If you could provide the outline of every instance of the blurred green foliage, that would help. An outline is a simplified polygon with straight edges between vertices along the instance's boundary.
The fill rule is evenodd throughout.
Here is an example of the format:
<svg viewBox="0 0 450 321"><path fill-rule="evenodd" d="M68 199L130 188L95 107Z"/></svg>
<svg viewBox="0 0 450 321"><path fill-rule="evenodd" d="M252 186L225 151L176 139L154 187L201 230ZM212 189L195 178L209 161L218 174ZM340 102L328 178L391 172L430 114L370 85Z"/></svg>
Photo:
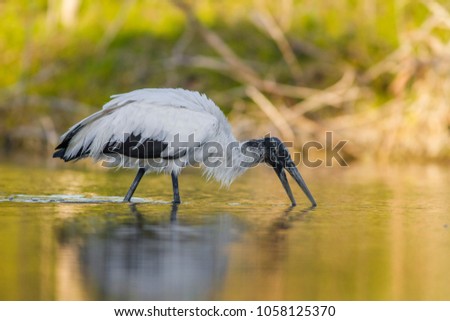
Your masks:
<svg viewBox="0 0 450 321"><path fill-rule="evenodd" d="M36 150L36 141L27 143L25 138L31 136L49 146L55 143L55 133L60 133L75 121L100 107L113 94L144 87L181 87L206 92L227 112L236 107L237 102L249 103L241 83L226 73L191 65L188 61L174 64L173 59L182 46L182 56L199 57L218 57L216 53L197 32L190 30L185 13L177 7L177 1L137 0L118 1L46 0L0 2L0 99L0 126L1 144L9 151L12 145ZM229 0L225 1L199 0L187 2L201 23L218 34L234 51L239 57L266 79L294 85L322 89L338 81L346 67L356 71L358 84L365 86L364 73L399 47L404 35L420 27L430 14L422 1L393 0L299 1L284 0L278 1ZM293 80L278 47L255 23L255 12L267 10L273 16L285 34L301 67L301 74ZM377 108L392 97L388 89L396 75L383 74L370 82L375 94L371 96L371 102L357 108ZM308 117L316 119L329 114L330 110L325 108ZM437 30L437 35L443 39L450 37L449 32Z"/></svg>
<svg viewBox="0 0 450 321"><path fill-rule="evenodd" d="M103 103L109 94L145 86L163 86L167 80L165 61L171 54L174 44L183 32L186 20L182 12L169 1L80 1L80 6L72 23L61 21L61 1L27 1L19 0L0 4L0 30L3 35L0 39L0 64L3 71L0 80L0 87L5 88L21 85L26 86L26 92L70 98L97 106ZM421 20L425 10L412 5L414 1L408 1L405 7L411 14L400 17L396 1L301 1L295 8L289 34L301 41L312 44L340 59L332 63L350 63L365 69L394 49L398 41L396 30L399 23L415 24ZM279 63L280 56L277 48L264 37L248 20L252 13L253 1L194 1L199 18L211 28L217 30L240 55L249 60L262 61L268 65ZM216 78L211 72L207 75L202 73L197 86L206 91L222 91L232 85L221 77L212 83L207 77ZM198 78L197 71L184 68L179 86L187 86L191 77ZM191 51L208 54L211 50L198 38L192 45ZM308 83L313 87L336 80L317 77L318 84ZM120 28L112 39L108 39L115 28ZM279 9L275 2L270 4L273 10ZM311 63L312 57L307 57L305 64ZM49 6L54 2L55 9Z"/></svg>

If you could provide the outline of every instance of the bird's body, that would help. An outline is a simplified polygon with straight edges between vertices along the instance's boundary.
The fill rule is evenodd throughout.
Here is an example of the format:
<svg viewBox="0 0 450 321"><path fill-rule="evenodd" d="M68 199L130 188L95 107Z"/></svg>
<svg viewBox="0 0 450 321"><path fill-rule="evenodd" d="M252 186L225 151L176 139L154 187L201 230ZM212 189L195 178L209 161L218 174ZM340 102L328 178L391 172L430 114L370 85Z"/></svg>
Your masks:
<svg viewBox="0 0 450 321"><path fill-rule="evenodd" d="M237 177L251 167L263 161L270 163L267 150L270 144L282 144L278 139L271 138L271 143L267 139L253 140L241 142L237 141L224 114L210 99L200 93L181 89L141 89L124 94L112 96L112 100L105 104L102 109L71 127L61 138L61 142L53 156L69 161L89 157L97 161L102 160L105 166L118 166L132 168L139 168L138 174L125 199L129 201L143 174L153 172L163 172L172 174L175 202L179 202L178 187L178 176L183 168L189 165L200 164L208 178L212 177L227 186ZM308 196L315 206L312 197Z"/></svg>

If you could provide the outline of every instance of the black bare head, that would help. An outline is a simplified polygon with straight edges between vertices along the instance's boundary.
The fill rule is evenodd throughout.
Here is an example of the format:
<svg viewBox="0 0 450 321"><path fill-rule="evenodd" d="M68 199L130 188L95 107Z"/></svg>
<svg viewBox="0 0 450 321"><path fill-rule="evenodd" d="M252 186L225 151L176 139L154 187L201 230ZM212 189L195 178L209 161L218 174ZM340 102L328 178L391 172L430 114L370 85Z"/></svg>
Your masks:
<svg viewBox="0 0 450 321"><path fill-rule="evenodd" d="M292 207L296 205L296 202L288 182L284 169L291 175L303 191L310 201L313 207L318 206L301 175L297 169L285 145L281 141L281 140L275 137L267 137L263 139L264 153L264 159L263 161L273 167L282 184L292 203Z"/></svg>

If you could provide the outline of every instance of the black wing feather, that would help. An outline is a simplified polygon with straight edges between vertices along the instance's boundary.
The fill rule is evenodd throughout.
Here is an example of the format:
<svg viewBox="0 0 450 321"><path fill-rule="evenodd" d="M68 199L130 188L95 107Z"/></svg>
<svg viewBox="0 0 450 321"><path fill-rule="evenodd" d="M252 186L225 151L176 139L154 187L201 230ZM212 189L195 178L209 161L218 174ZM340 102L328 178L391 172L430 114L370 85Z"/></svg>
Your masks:
<svg viewBox="0 0 450 321"><path fill-rule="evenodd" d="M169 143L148 139L147 139L140 143L141 135L130 134L123 142L117 141L107 143L102 152L107 155L118 154L133 158L144 159L161 158L161 154L167 147ZM64 156L71 139L77 134L82 127L83 126L74 128L56 148L57 151L53 154L53 158L59 158L63 159L67 162L68 161L75 160L89 156L90 151L89 147L81 151L69 158ZM182 156L187 152L183 151L184 152L162 158L166 159L175 159Z"/></svg>

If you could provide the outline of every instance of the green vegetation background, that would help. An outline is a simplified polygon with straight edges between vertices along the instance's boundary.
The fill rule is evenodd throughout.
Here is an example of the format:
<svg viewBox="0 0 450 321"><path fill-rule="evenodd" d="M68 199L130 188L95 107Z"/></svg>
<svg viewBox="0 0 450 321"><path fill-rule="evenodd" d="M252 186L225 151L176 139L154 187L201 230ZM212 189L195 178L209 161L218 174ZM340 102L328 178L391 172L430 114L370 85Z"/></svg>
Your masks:
<svg viewBox="0 0 450 321"><path fill-rule="evenodd" d="M145 87L182 87L207 93L232 119L239 137L271 130L287 138L295 138L297 146L309 139L323 140L325 131L334 130L340 138L351 141L345 152L349 159L402 159L409 157L448 161L450 121L449 95L450 35L448 2L392 0L301 1L205 0L183 2L189 10L180 10L180 2L149 0L108 1L58 0L0 1L0 146L6 155L22 150L46 158L60 135L72 124L101 107L110 95ZM190 10L201 27L219 37L245 65L250 67L261 81L315 90L301 97L274 92L264 87L256 88L275 108L275 114L270 114L249 88L256 85L227 66L227 57L209 42L188 17ZM269 17L288 44L285 50L294 53L293 61L287 61L269 26L264 27L261 18ZM277 126L277 117L285 121L289 129L284 135L282 126Z"/></svg>

